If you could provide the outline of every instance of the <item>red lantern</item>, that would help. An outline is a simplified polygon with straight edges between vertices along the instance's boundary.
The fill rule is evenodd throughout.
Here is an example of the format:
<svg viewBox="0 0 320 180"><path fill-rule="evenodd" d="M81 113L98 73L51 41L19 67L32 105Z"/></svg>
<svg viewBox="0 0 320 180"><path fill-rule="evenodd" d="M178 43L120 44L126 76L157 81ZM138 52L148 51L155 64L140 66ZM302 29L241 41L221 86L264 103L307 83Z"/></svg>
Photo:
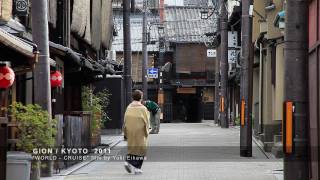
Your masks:
<svg viewBox="0 0 320 180"><path fill-rule="evenodd" d="M62 85L62 81L63 79L62 74L58 71L53 71L52 70L50 79L51 81L51 87L61 87Z"/></svg>
<svg viewBox="0 0 320 180"><path fill-rule="evenodd" d="M0 89L6 89L10 87L14 83L15 77L14 71L9 67L7 66L1 66L0 69Z"/></svg>

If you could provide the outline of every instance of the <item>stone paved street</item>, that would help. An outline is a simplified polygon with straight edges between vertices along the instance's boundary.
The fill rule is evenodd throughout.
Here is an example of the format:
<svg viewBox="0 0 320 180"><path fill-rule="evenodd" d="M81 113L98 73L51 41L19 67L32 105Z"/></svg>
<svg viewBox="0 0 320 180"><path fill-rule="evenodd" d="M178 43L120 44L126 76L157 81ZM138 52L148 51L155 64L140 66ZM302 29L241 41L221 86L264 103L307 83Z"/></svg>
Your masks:
<svg viewBox="0 0 320 180"><path fill-rule="evenodd" d="M144 173L141 175L131 175L126 172L123 166L123 161L95 161L64 177L59 176L59 179L72 180L105 180L109 179L116 180L136 179L149 180L252 180L277 180L276 176L283 168L281 159L268 159L253 142L253 158L239 158L239 128L222 129L210 123L192 124L182 124L162 124L160 134L150 136L150 149L148 155L148 160L144 162L143 169ZM112 150L110 156L125 154L125 142L122 142Z"/></svg>

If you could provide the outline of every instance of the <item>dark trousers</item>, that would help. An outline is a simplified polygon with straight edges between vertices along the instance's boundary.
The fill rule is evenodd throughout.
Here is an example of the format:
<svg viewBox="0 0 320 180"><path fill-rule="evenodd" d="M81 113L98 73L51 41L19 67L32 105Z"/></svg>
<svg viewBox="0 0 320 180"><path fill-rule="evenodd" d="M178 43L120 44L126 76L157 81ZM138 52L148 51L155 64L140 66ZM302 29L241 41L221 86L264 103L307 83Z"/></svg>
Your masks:
<svg viewBox="0 0 320 180"><path fill-rule="evenodd" d="M145 156L140 156L128 154L126 157L126 161L130 164L136 168L141 169L143 163L144 157Z"/></svg>

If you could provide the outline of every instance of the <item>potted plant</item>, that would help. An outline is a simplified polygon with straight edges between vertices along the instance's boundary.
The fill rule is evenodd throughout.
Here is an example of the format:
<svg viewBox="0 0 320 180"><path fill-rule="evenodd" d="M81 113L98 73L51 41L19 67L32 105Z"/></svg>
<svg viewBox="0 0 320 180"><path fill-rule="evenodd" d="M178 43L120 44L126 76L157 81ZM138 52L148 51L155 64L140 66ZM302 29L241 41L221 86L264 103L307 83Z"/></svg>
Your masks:
<svg viewBox="0 0 320 180"><path fill-rule="evenodd" d="M91 146L95 146L99 145L101 137L101 129L104 125L106 121L110 119L108 116L107 112L105 110L108 106L110 101L109 99L110 95L108 91L108 90L105 89L97 93L94 93L94 88L91 88L87 86L84 86L82 90L82 107L84 111L88 111L92 112L91 131Z"/></svg>
<svg viewBox="0 0 320 180"><path fill-rule="evenodd" d="M39 105L27 104L29 105L24 105L21 103L14 102L10 107L10 110L14 119L15 119L18 125L18 136L17 149L31 154L34 149L45 148L49 148L54 146L55 141L56 127L56 120L51 118L49 113L41 108ZM40 179L40 162L33 159L31 169L31 179Z"/></svg>

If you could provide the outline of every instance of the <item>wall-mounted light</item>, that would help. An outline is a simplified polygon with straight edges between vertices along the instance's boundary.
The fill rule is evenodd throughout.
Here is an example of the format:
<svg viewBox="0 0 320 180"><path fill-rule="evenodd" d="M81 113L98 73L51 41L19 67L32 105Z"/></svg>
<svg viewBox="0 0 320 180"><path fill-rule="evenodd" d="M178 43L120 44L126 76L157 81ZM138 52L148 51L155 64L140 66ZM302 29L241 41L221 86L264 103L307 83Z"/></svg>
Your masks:
<svg viewBox="0 0 320 180"><path fill-rule="evenodd" d="M158 32L160 37L163 37L165 32L164 31L164 27L162 26L158 26Z"/></svg>
<svg viewBox="0 0 320 180"><path fill-rule="evenodd" d="M201 19L208 19L209 17L209 11L208 10L204 10L200 12L200 15Z"/></svg>

